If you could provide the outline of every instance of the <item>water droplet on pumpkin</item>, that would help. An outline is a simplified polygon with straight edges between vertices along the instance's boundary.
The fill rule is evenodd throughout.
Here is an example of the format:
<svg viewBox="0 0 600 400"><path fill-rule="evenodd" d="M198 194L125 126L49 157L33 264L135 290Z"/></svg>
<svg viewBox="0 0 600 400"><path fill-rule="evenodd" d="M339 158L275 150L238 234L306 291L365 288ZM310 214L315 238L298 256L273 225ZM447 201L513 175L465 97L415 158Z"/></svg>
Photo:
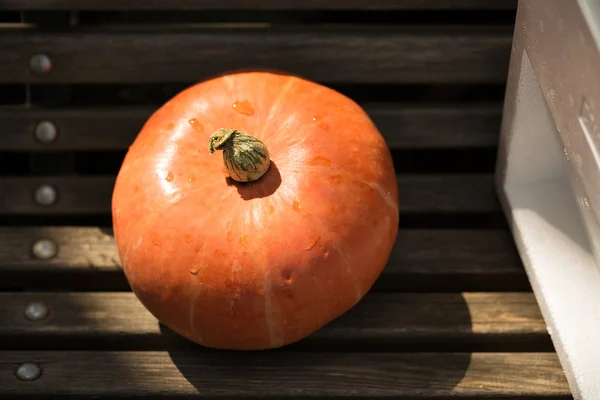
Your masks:
<svg viewBox="0 0 600 400"><path fill-rule="evenodd" d="M308 246L304 248L305 251L309 251L313 249L317 244L319 242L320 238L318 235Z"/></svg>
<svg viewBox="0 0 600 400"><path fill-rule="evenodd" d="M264 290L262 288L258 288L256 291L256 292L259 296L263 296L264 294Z"/></svg>
<svg viewBox="0 0 600 400"><path fill-rule="evenodd" d="M312 120L316 123L318 127L324 130L328 130L329 129L329 125L320 118L322 117L313 117Z"/></svg>
<svg viewBox="0 0 600 400"><path fill-rule="evenodd" d="M316 156L308 163L311 165L318 165L329 166L331 165L331 161L328 159L322 156Z"/></svg>
<svg viewBox="0 0 600 400"><path fill-rule="evenodd" d="M330 251L328 250L326 251L325 252L323 256L323 257L326 261L330 256Z"/></svg>
<svg viewBox="0 0 600 400"><path fill-rule="evenodd" d="M194 130L200 133L202 133L204 132L204 128L203 126L197 119L193 118L188 121Z"/></svg>
<svg viewBox="0 0 600 400"><path fill-rule="evenodd" d="M188 270L192 275L196 276L199 272L200 269L199 266L195 265L191 265L188 269Z"/></svg>
<svg viewBox="0 0 600 400"><path fill-rule="evenodd" d="M158 234L154 232L152 232L151 235L151 240L154 245L158 247L160 247L162 246L162 242Z"/></svg>
<svg viewBox="0 0 600 400"><path fill-rule="evenodd" d="M167 182L172 182L174 178L174 176L172 172L168 172L167 177L166 175L165 179Z"/></svg>
<svg viewBox="0 0 600 400"><path fill-rule="evenodd" d="M188 177L188 182L192 183L195 182L195 178L196 179L194 174L190 174Z"/></svg>
<svg viewBox="0 0 600 400"><path fill-rule="evenodd" d="M295 200L292 204L292 209L297 212L300 212L300 206L298 202L296 201Z"/></svg>
<svg viewBox="0 0 600 400"><path fill-rule="evenodd" d="M251 105L251 104L248 100L244 100L242 101L236 101L232 106L236 112L249 116L253 115L254 114L254 110Z"/></svg>
<svg viewBox="0 0 600 400"><path fill-rule="evenodd" d="M184 239L187 244L188 242L188 244L192 242L193 238L194 237L190 234L187 234Z"/></svg>
<svg viewBox="0 0 600 400"><path fill-rule="evenodd" d="M275 209L271 204L269 207L269 212L270 214L274 214L275 210Z"/></svg>
<svg viewBox="0 0 600 400"><path fill-rule="evenodd" d="M167 131L169 131L173 129L174 128L174 124L173 123L169 123L166 128Z"/></svg>
<svg viewBox="0 0 600 400"><path fill-rule="evenodd" d="M342 176L340 175L334 175L330 177L329 180L331 184L337 184L341 183L342 179Z"/></svg>
<svg viewBox="0 0 600 400"><path fill-rule="evenodd" d="M247 235L243 235L245 236L241 236L238 241L239 245L243 247L244 248L248 248L248 241L249 239Z"/></svg>

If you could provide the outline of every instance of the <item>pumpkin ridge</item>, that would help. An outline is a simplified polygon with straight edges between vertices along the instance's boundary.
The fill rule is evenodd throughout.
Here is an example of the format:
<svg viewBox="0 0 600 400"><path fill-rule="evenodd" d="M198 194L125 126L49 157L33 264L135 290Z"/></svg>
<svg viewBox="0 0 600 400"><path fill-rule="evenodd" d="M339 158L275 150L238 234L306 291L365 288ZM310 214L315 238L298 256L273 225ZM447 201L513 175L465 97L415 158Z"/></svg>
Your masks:
<svg viewBox="0 0 600 400"><path fill-rule="evenodd" d="M278 109L281 103L281 101L289 91L296 81L296 78L290 75L288 81L283 87L267 112L264 123L261 130L261 137L264 137L264 133L268 131L269 124L272 120L273 116Z"/></svg>
<svg viewBox="0 0 600 400"><path fill-rule="evenodd" d="M345 169L340 166L334 165L329 166L329 172L338 172L343 175L344 180L352 180L363 184L370 187L376 191L382 198L386 203L395 213L399 213L399 209L391 193L386 193L380 185L376 183L370 182L359 177L354 174L350 173ZM322 167L318 165L312 165L308 163L298 168L291 169L290 172L303 173L302 169L307 170L314 170L318 172L322 172Z"/></svg>
<svg viewBox="0 0 600 400"><path fill-rule="evenodd" d="M272 296L271 269L265 262L264 287L264 305L265 321L267 329L268 334L269 346L273 348L274 347L279 347L282 340L278 340L276 336L275 319L272 301Z"/></svg>
<svg viewBox="0 0 600 400"><path fill-rule="evenodd" d="M195 304L200 294L199 288L195 285L194 290L191 295L189 316L190 332L194 340L203 341L201 334L196 327L195 320ZM196 275L193 279L197 279Z"/></svg>
<svg viewBox="0 0 600 400"><path fill-rule="evenodd" d="M383 190L381 186L376 183L366 181L360 178L353 176L349 174L349 177L357 182L362 183L370 187L376 191L382 198L388 206L389 206L397 215L399 211L398 207L396 203L392 197L391 193L387 193Z"/></svg>
<svg viewBox="0 0 600 400"><path fill-rule="evenodd" d="M334 247L335 251L337 251L342 259L344 260L344 266L347 274L353 277L355 276L354 271L350 268L351 260L348 256L348 252L343 249L341 243L337 243ZM361 299L363 295L362 291L359 287L359 282L355 280L354 285L356 293L356 304ZM318 216L315 220L320 226L322 230L327 231L325 229L325 225Z"/></svg>
<svg viewBox="0 0 600 400"><path fill-rule="evenodd" d="M341 246L337 245L335 249L339 254L344 261L346 273L353 276L355 275L350 267L351 263L351 259L349 257L347 252L342 250ZM362 290L359 286L359 281L355 281L354 284L356 299L355 304L358 303L363 296Z"/></svg>

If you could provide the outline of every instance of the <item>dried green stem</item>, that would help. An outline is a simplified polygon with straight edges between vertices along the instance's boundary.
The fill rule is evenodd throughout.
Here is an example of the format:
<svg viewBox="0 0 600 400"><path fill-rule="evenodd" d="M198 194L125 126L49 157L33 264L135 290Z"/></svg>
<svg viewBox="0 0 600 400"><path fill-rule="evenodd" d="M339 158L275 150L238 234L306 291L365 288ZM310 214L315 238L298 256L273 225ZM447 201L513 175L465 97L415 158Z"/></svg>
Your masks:
<svg viewBox="0 0 600 400"><path fill-rule="evenodd" d="M211 154L216 150L223 150L223 156L224 164L231 178L239 182L251 182L260 179L266 172L270 165L270 160L269 153L265 145L257 138L249 134L233 129L229 129L221 128L212 134L209 139L209 150Z"/></svg>

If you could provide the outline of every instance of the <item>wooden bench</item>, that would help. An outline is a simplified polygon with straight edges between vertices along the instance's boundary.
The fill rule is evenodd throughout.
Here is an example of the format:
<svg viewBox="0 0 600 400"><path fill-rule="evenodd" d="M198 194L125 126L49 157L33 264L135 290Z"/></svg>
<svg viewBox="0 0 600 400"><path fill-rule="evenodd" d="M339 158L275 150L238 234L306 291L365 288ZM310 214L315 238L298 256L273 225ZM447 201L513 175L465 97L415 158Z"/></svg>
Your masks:
<svg viewBox="0 0 600 400"><path fill-rule="evenodd" d="M196 398L274 398L521 399L571 399L569 388L498 204L493 184L497 142L516 5L516 0L0 0L0 346L0 399ZM111 231L110 200L113 183L125 151L150 113L179 90L193 82L225 70L250 67L284 69L327 84L358 100L373 118L392 148L400 189L401 221L397 244L385 270L371 292L350 312L301 342L273 351L248 353L211 351L191 344L159 324L132 295L122 272Z"/></svg>

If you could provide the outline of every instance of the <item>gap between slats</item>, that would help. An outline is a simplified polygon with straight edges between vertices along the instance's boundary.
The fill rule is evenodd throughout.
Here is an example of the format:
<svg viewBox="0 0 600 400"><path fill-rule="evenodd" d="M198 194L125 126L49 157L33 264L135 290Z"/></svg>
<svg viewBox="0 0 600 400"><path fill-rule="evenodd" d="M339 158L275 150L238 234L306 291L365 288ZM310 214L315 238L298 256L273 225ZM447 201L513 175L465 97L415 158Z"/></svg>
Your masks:
<svg viewBox="0 0 600 400"><path fill-rule="evenodd" d="M513 291L530 290L524 270L508 230L399 230L397 241L386 266L373 290L385 292L401 291L406 292L447 291ZM130 290L120 266L120 262L111 228L87 227L0 227L0 288L7 290L69 290L73 291L98 290ZM36 258L32 251L33 244L41 240L49 240L56 245L57 252L54 257L47 259Z"/></svg>

